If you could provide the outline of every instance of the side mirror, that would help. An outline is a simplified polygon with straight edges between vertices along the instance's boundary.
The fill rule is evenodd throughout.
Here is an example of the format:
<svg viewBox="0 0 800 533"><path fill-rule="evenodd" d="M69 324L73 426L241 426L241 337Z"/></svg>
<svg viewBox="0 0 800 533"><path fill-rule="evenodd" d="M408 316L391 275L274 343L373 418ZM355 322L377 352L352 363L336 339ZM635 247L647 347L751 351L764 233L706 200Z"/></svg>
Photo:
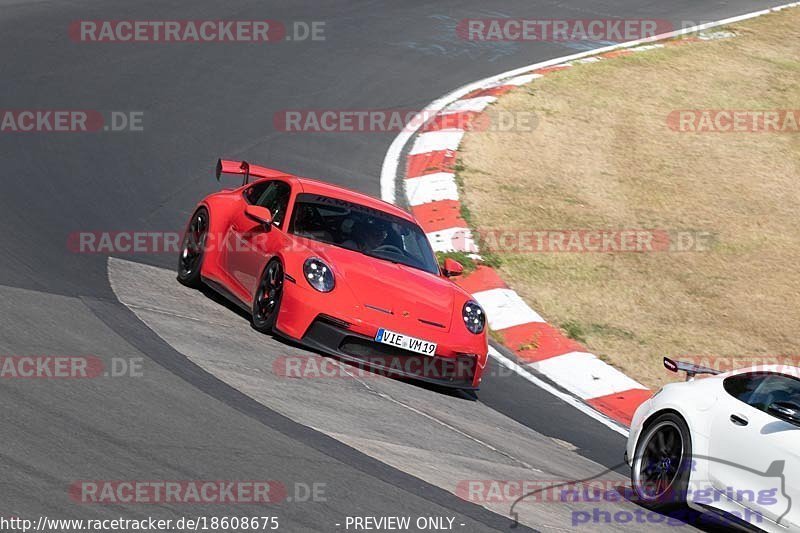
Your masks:
<svg viewBox="0 0 800 533"><path fill-rule="evenodd" d="M800 406L790 402L774 402L768 406L768 412L772 415L784 421L792 424L796 426L800 426Z"/></svg>
<svg viewBox="0 0 800 533"><path fill-rule="evenodd" d="M249 218L264 225L266 231L270 230L272 222L272 217L270 211L266 208L260 206L248 205L245 209L245 215Z"/></svg>
<svg viewBox="0 0 800 533"><path fill-rule="evenodd" d="M446 258L443 265L442 269L444 276L448 277L452 277L459 276L463 274L463 266L458 262L450 258Z"/></svg>

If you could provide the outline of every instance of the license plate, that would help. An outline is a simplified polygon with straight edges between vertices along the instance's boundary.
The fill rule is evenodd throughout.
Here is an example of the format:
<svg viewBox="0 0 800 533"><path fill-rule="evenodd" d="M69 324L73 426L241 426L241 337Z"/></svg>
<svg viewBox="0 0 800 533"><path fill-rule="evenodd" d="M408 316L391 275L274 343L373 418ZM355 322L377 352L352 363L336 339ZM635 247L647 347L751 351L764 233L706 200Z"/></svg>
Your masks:
<svg viewBox="0 0 800 533"><path fill-rule="evenodd" d="M379 329L375 338L377 342L397 347L417 353L429 356L434 356L437 346L437 344L425 340L402 334L381 328Z"/></svg>

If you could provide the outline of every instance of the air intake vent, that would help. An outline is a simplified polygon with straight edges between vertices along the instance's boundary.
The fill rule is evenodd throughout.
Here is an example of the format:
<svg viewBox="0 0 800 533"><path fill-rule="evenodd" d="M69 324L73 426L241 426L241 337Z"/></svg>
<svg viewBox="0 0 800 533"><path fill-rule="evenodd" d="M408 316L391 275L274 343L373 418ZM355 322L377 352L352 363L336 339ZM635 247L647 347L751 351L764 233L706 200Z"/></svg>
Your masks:
<svg viewBox="0 0 800 533"><path fill-rule="evenodd" d="M324 314L318 315L318 320L325 322L339 328L346 329L350 329L350 323L340 319Z"/></svg>

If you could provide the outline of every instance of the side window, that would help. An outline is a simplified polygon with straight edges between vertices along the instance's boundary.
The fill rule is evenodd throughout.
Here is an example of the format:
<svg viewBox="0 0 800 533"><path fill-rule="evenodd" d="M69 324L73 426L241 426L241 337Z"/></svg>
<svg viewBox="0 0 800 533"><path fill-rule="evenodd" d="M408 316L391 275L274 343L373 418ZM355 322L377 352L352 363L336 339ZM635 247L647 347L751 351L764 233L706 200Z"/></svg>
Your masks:
<svg viewBox="0 0 800 533"><path fill-rule="evenodd" d="M765 376L756 374L741 374L726 378L723 384L725 390L733 397L747 404L751 396Z"/></svg>
<svg viewBox="0 0 800 533"><path fill-rule="evenodd" d="M247 189L244 194L247 203L253 205L257 205L257 201L262 195L266 189L266 188L270 186L272 182L268 181L263 181L265 182L260 182L253 185Z"/></svg>
<svg viewBox="0 0 800 533"><path fill-rule="evenodd" d="M767 412L770 404L777 402L788 402L800 405L800 380L787 376L776 374L761 373L763 374L749 374L733 376L725 380L724 387L727 392L738 399L759 410Z"/></svg>
<svg viewBox="0 0 800 533"><path fill-rule="evenodd" d="M272 213L273 223L277 226L281 228L285 217L288 205L291 189L289 185L281 181L270 181L254 204L268 209Z"/></svg>

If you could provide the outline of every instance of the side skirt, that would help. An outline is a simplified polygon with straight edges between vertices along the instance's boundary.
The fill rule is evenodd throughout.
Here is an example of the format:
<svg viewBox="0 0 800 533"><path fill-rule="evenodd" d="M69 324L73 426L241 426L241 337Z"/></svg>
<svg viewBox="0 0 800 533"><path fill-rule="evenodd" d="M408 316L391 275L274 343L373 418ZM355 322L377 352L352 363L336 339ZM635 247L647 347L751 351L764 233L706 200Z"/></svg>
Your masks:
<svg viewBox="0 0 800 533"><path fill-rule="evenodd" d="M201 276L202 281L210 288L227 299L231 302L239 307L249 315L252 314L252 310L250 306L241 300L235 295L220 283L205 277Z"/></svg>

